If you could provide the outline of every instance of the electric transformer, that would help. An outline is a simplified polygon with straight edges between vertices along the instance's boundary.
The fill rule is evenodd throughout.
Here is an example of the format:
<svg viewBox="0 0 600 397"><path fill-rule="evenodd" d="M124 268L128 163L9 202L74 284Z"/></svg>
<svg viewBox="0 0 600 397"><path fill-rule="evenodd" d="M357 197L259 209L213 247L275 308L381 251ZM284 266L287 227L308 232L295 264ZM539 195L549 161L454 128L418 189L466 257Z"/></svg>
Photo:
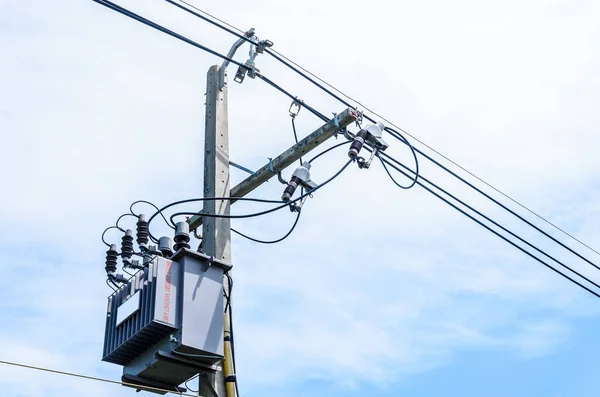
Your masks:
<svg viewBox="0 0 600 397"><path fill-rule="evenodd" d="M199 373L217 370L216 364L223 359L223 276L232 266L186 248L182 248L168 258L157 256L148 261L136 274L108 298L103 356L103 361L123 366L123 382L131 384L140 389L147 387L183 391L177 386Z"/></svg>

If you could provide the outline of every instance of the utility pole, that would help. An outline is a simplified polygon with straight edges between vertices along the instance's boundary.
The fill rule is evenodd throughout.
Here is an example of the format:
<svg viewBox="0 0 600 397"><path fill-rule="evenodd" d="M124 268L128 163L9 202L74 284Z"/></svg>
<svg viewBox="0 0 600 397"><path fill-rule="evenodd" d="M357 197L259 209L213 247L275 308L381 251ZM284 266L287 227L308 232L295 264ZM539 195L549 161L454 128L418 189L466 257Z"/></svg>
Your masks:
<svg viewBox="0 0 600 397"><path fill-rule="evenodd" d="M226 74L221 72L222 66L214 65L208 70L207 79L205 120L204 183L204 198L229 197L229 157L228 112ZM205 254L219 259L227 263L231 263L231 236L230 219L226 218L210 217L203 223L202 244L202 250ZM203 396L226 397L235 397L235 390L232 395L227 393L224 372L226 368L231 375L232 361L230 345L226 338L224 345L224 360L221 369L214 373L206 373L205 378L201 375L199 379L199 395ZM230 215L230 200L209 200L204 202L204 210L208 213L218 215ZM226 312L224 324L224 336L229 335L229 320ZM229 294L228 283L224 280L225 293Z"/></svg>
<svg viewBox="0 0 600 397"><path fill-rule="evenodd" d="M204 198L225 197L243 197L276 175L304 155L344 129L358 118L358 114L354 109L348 108L312 133L282 153L249 177L230 190L230 175L228 121L228 93L226 69L229 61L225 61L221 66L215 65L210 68L207 75L205 122ZM231 264L231 234L230 219L217 217L202 217L201 214L230 215L230 204L236 200L206 200L202 213L189 219L190 229L195 230L202 224L202 253ZM201 374L199 381L199 395L207 397L236 397L235 378L231 343L229 315L226 311L224 318L224 358L221 369L214 372ZM234 45L228 55L230 58L245 41L240 39ZM224 293L229 297L228 282L224 278ZM246 34L253 35L253 29ZM225 300L225 308L229 308Z"/></svg>

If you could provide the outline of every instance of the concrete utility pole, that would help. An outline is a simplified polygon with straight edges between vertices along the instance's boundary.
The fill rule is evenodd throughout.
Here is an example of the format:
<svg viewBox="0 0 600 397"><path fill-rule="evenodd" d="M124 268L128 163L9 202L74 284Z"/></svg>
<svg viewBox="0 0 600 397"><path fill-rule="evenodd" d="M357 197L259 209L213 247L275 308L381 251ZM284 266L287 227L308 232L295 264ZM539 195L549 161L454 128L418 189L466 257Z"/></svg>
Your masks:
<svg viewBox="0 0 600 397"><path fill-rule="evenodd" d="M276 175L281 171L355 121L359 115L355 110L348 108L312 133L282 153L249 177L230 190L229 150L227 100L226 63L221 66L215 65L210 68L207 77L205 132L204 198L223 197L243 197ZM200 214L230 215L230 205L235 200L215 200L204 202L202 213L189 219L190 231L203 225L202 242L202 252L219 259L226 263L231 263L231 234L230 219L214 217L204 217ZM201 374L199 386L199 395L215 397L236 397L232 354L230 339L230 326L228 313L224 315L224 358L222 369L214 373ZM227 279L224 283L225 293L229 295Z"/></svg>
<svg viewBox="0 0 600 397"><path fill-rule="evenodd" d="M227 86L224 80L226 78L221 72L221 66L215 65L208 70L207 79L205 121L204 193L204 197L229 197L229 182L230 174L229 169L228 107L227 102ZM222 260L227 263L231 263L231 236L230 219L210 217L203 223L202 244L202 251L206 254ZM212 374L206 373L206 378L200 377L199 382L199 395L206 396L213 396L216 391L218 397L227 397L225 382L224 370L227 366L231 366L230 343L225 341L225 358L222 369ZM230 212L230 204L228 200L204 201L204 209L207 213L227 216ZM229 320L226 312L224 328L225 336L229 331ZM223 282L227 294L228 282ZM235 397L235 391L228 396Z"/></svg>

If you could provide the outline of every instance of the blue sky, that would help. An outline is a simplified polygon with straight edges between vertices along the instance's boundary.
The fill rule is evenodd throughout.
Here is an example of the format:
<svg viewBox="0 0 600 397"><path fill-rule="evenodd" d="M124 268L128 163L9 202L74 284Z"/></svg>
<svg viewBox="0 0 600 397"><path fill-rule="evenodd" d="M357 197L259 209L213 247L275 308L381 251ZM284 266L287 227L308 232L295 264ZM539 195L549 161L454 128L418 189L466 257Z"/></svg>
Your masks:
<svg viewBox="0 0 600 397"><path fill-rule="evenodd" d="M596 396L595 367L600 306L596 298L566 282L419 188L403 192L392 184L380 165L367 170L352 168L307 202L295 234L279 245L261 246L233 236L235 324L241 395L337 396L377 395L518 396ZM88 1L72 0L26 2L9 0L0 3L0 178L5 188L0 207L0 270L1 359L119 380L121 368L100 361L107 290L104 281L104 248L99 234L136 200L145 198L159 204L199 195L202 190L205 73L217 59ZM591 1L417 2L278 2L192 2L243 29L255 27L259 36L274 41L274 47L596 248L600 235L598 138L600 89L600 7ZM293 138L288 114L289 100L259 81L249 79L229 87L231 159L254 170L291 145ZM0 384L4 396L131 396L133 390L0 366ZM586 263L556 246L423 160L421 173L593 279L599 279ZM158 0L122 0L122 4L225 54L234 39ZM339 112L344 108L268 57L257 58L260 71L324 113ZM295 215L283 211L260 219L232 222L237 229L262 239L285 234ZM325 180L348 159L343 150L321 159L312 168L314 181ZM520 209L519 213L598 263L599 257ZM304 137L322 123L304 111L297 118L298 134ZM411 153L390 138L389 153L410 166ZM271 181L256 191L255 197L278 198L282 186ZM251 204L235 203L237 214L256 209ZM152 230L158 235L169 230L157 222ZM234 170L234 183L245 176ZM237 57L246 60L245 47Z"/></svg>

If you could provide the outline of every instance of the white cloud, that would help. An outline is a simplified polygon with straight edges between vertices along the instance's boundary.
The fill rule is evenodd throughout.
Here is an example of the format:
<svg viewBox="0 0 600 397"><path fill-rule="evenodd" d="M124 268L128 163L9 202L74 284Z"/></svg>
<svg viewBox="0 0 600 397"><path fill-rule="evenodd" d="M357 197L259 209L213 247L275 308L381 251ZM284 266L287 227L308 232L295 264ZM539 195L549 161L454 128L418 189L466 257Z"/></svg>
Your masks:
<svg viewBox="0 0 600 397"><path fill-rule="evenodd" d="M6 189L0 209L0 267L5 275L0 281L0 307L8 326L0 331L7 359L118 378L120 369L100 362L104 315L103 250L98 234L135 200L144 197L160 204L201 194L205 70L217 60L92 3L66 0L58 3L38 2L35 7L15 0L0 5L0 44L7 55L0 60L0 176ZM325 378L347 387L364 382L381 384L452 362L453 356L463 349L506 349L525 359L553 352L569 339L572 318L599 314L587 296L421 190L401 191L392 185L378 164L368 171L352 169L308 201L295 234L279 246L256 246L234 236L236 330L241 382L256 390L272 382ZM496 6L475 2L369 3L368 7L336 2L295 2L293 13L281 2L262 1L221 6L195 3L245 29L254 23L260 36L274 40L278 49L377 110L587 241L596 241L599 233L595 187L598 115L591 104L598 103L597 6L594 2L506 2ZM293 142L286 98L257 81L246 79L243 85L230 84L231 159L256 169ZM159 1L122 3L225 53L234 40ZM422 159L423 174L580 270L585 263L562 252ZM0 382L9 395L42 395L50 382L60 395L80 395L87 384L50 376L26 382L30 374L17 369L1 373ZM264 55L258 61L260 70L318 108L328 112L344 109ZM233 222L239 230L265 238L285 232L294 215L281 213L260 219ZM343 150L314 164L314 180L323 181L347 159ZM296 121L301 136L320 124L304 109ZM256 195L276 198L282 191L276 181L266 184ZM390 152L412 166L409 151L392 140ZM95 390L96 395L124 395L129 392L108 386ZM258 208L238 202L234 211Z"/></svg>

